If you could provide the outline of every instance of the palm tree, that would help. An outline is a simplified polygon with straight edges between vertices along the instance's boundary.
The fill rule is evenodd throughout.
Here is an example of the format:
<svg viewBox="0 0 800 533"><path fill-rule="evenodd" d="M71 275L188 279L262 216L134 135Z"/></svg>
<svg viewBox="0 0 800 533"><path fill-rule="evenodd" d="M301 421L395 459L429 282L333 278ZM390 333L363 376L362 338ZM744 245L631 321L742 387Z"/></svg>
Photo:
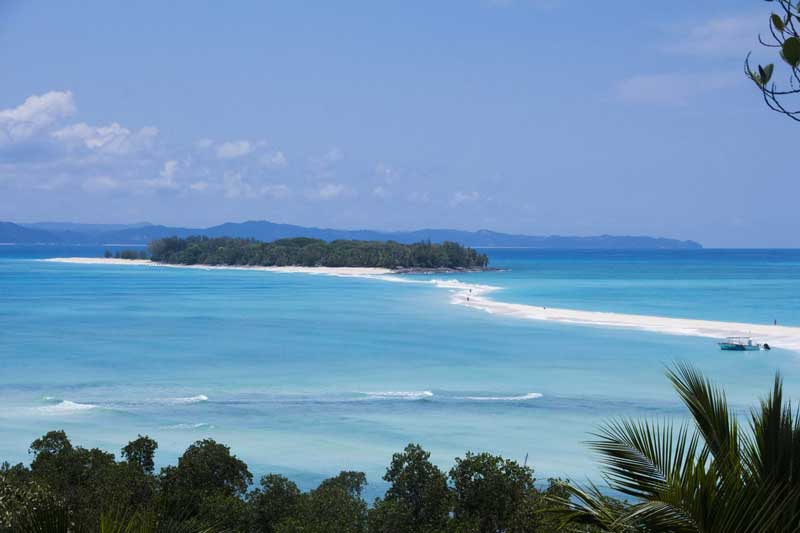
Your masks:
<svg viewBox="0 0 800 533"><path fill-rule="evenodd" d="M748 427L743 427L728 405L724 392L687 364L679 363L666 373L689 412L693 422L678 426L668 423L628 420L613 421L602 426L589 446L599 454L605 480L610 488L632 498L634 503L626 506L606 497L593 484L585 489L572 484L566 487L569 496L556 501L553 512L560 514L566 529L590 526L612 532L650 531L657 532L779 532L800 530L800 412L793 412L789 402L784 404L781 375L776 375L772 390L750 414Z"/></svg>

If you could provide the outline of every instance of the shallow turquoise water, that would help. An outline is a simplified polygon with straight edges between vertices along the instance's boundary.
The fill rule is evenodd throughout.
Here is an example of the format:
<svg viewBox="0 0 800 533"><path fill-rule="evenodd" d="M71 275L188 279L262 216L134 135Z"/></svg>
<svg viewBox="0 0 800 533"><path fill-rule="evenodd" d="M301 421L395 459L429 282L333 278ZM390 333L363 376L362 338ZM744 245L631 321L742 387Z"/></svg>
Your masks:
<svg viewBox="0 0 800 533"><path fill-rule="evenodd" d="M790 396L800 397L800 355L782 350L741 354L722 353L710 339L542 323L497 316L450 304L448 290L429 285L299 274L43 263L33 258L100 254L95 248L0 247L0 458L26 462L29 442L49 429L64 428L76 442L115 451L140 432L158 439L160 464L171 463L190 442L209 436L226 443L258 473L285 472L307 487L345 467L367 472L374 496L382 489L380 478L392 454L411 441L423 443L443 467L467 450L496 452L534 465L538 477L565 476L581 479L596 474L584 442L599 422L613 416L683 417L683 412L663 376L664 366L676 359L692 361L726 387L733 402L746 407L768 388L774 370L782 370ZM461 280L501 286L494 299L564 307L768 323L777 317L781 323L800 325L800 251L596 252L488 250L493 264L507 271L451 276Z"/></svg>

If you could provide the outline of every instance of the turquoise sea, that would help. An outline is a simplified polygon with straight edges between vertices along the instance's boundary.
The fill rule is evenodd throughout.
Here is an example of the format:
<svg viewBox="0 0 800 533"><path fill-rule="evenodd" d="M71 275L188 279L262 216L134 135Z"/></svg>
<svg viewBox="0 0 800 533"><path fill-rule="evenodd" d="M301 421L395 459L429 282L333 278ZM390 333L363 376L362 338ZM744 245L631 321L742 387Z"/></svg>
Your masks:
<svg viewBox="0 0 800 533"><path fill-rule="evenodd" d="M619 416L682 418L685 414L664 377L664 367L674 360L691 361L725 387L733 404L745 408L766 391L776 370L782 371L788 395L800 400L800 354L784 350L742 353L720 352L712 339L521 320L451 304L449 290L429 284L389 283L381 280L283 273L47 263L36 258L101 255L100 247L0 246L0 460L28 462L28 444L47 430L64 428L76 443L115 451L138 434L148 434L159 441L158 463L169 464L194 440L210 437L227 444L259 475L270 471L287 474L306 489L344 468L366 471L372 497L383 490L381 477L392 454L409 442L420 442L444 468L466 451L488 451L531 464L540 480L553 475L580 480L598 476L585 442L600 421ZM412 277L450 279L502 287L491 298L546 306L769 324L800 325L800 250L592 251L496 250L486 250L498 272Z"/></svg>

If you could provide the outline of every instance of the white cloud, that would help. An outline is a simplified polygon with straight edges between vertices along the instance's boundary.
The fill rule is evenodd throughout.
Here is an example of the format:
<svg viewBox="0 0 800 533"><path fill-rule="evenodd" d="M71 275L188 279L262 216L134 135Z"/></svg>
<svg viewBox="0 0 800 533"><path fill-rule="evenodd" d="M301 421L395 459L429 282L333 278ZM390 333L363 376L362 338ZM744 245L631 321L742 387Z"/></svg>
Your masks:
<svg viewBox="0 0 800 533"><path fill-rule="evenodd" d="M11 147L28 159L15 157L11 163L0 162L0 182L31 190L73 189L90 193L110 193L132 195L167 193L179 195L208 192L228 198L277 200L296 197L311 200L327 200L356 195L356 190L334 171L345 158L343 151L335 146L309 157L310 170L298 188L277 178L290 163L285 153L266 140L254 137L236 139L226 142L209 138L191 139L182 147L172 147L159 143L159 132L155 127L131 128L112 121L92 123L69 117L77 112L72 93L67 91L31 96L18 106L0 110L0 144L30 138L37 142ZM388 197L392 169L380 167L381 179L372 182L372 186L380 185L372 193Z"/></svg>
<svg viewBox="0 0 800 533"><path fill-rule="evenodd" d="M217 147L216 152L217 157L221 159L231 159L241 157L250 153L255 149L249 141L243 140L238 141L224 142Z"/></svg>
<svg viewBox="0 0 800 533"><path fill-rule="evenodd" d="M83 189L89 192L105 192L115 190L120 187L120 183L116 180L107 176L101 176L88 179L83 183Z"/></svg>
<svg viewBox="0 0 800 533"><path fill-rule="evenodd" d="M387 189L382 186L375 186L377 187L373 188L372 194L377 197L381 198L385 198L389 195Z"/></svg>
<svg viewBox="0 0 800 533"><path fill-rule="evenodd" d="M241 173L237 172L226 172L223 177L223 188L225 197L231 199L237 198L248 195L250 191L250 186L243 181Z"/></svg>
<svg viewBox="0 0 800 533"><path fill-rule="evenodd" d="M284 154L280 151L267 154L261 157L261 164L266 167L272 169L277 169L286 167L288 165L288 161Z"/></svg>
<svg viewBox="0 0 800 533"><path fill-rule="evenodd" d="M760 32L764 33L768 32L768 22L767 17L761 14L755 15L748 14L719 17L709 20L690 28L682 37L672 44L666 47L667 51L703 56L733 55L743 57L752 49L758 45L757 37Z"/></svg>
<svg viewBox="0 0 800 533"><path fill-rule="evenodd" d="M164 166L160 173L161 177L166 178L173 178L177 172L179 163L177 160L169 160L164 163Z"/></svg>
<svg viewBox="0 0 800 533"><path fill-rule="evenodd" d="M173 178L159 177L160 178L146 179L140 181L141 185L146 189L159 190L177 190L179 187Z"/></svg>
<svg viewBox="0 0 800 533"><path fill-rule="evenodd" d="M344 154L338 147L333 147L323 154L309 159L310 174L313 179L318 182L324 182L333 179L336 167L344 158ZM316 192L311 192L308 196L316 196Z"/></svg>
<svg viewBox="0 0 800 533"><path fill-rule="evenodd" d="M68 91L64 92L53 91L40 95L29 96L22 104L14 108L0 110L0 141L15 141L28 138L62 119L75 113L76 109L72 93Z"/></svg>
<svg viewBox="0 0 800 533"><path fill-rule="evenodd" d="M336 197L340 195L344 190L344 186L340 184L335 184L329 183L321 185L317 192L317 197L324 199L331 199Z"/></svg>
<svg viewBox="0 0 800 533"><path fill-rule="evenodd" d="M107 126L91 126L85 123L78 123L56 131L51 134L54 138L74 146L81 145L95 152L113 155L123 155L135 152L150 147L158 133L157 127L144 127L137 131L132 131L115 122Z"/></svg>
<svg viewBox="0 0 800 533"><path fill-rule="evenodd" d="M0 143L24 140L35 136L40 139L52 138L73 147L82 147L98 153L116 155L128 154L151 146L159 131L153 127L144 127L137 131L132 131L115 122L105 126L92 126L85 123L78 123L56 129L59 122L77 112L73 96L70 91L52 91L41 95L28 96L22 104L14 108L0 110Z"/></svg>
<svg viewBox="0 0 800 533"><path fill-rule="evenodd" d="M226 172L223 177L222 185L225 197L230 199L243 198L247 198L252 199L266 196L274 198L284 198L290 195L291 192L288 186L281 184L268 184L262 185L254 184L244 178L241 172ZM204 190L208 188L208 184L204 182L200 182L189 187L195 190Z"/></svg>
<svg viewBox="0 0 800 533"><path fill-rule="evenodd" d="M273 198L284 198L288 197L291 193L289 187L283 184L279 184L275 185L265 185L260 188L259 191L261 195L269 196Z"/></svg>
<svg viewBox="0 0 800 533"><path fill-rule="evenodd" d="M174 179L180 163L176 160L169 160L165 162L158 178L141 180L141 185L147 189L166 190L174 190L180 188Z"/></svg>
<svg viewBox="0 0 800 533"><path fill-rule="evenodd" d="M621 100L633 103L650 104L685 105L693 98L704 94L713 92L733 86L742 80L742 76L738 73L726 72L713 72L711 73L690 74L682 73L669 73L646 75L637 75L621 81L616 86L616 94Z"/></svg>
<svg viewBox="0 0 800 533"><path fill-rule="evenodd" d="M480 198L480 194L475 191L468 192L456 191L451 197L450 204L453 208L464 203L475 202Z"/></svg>

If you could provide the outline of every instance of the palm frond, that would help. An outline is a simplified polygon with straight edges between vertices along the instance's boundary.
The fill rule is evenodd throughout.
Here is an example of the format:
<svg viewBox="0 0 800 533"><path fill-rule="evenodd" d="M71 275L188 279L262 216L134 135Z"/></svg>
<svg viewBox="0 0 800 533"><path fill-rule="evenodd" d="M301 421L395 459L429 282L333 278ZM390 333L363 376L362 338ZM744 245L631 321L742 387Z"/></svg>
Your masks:
<svg viewBox="0 0 800 533"><path fill-rule="evenodd" d="M576 485L564 484L567 497L547 497L548 507L543 511L560 521L560 529L566 529L569 525L588 526L593 526L602 530L614 533L629 533L637 530L637 524L628 520L622 506L616 505L608 498L593 484L589 482L589 487L584 489Z"/></svg>
<svg viewBox="0 0 800 533"><path fill-rule="evenodd" d="M646 531L667 531L677 533L696 533L701 531L694 520L682 509L664 501L656 500L651 500L632 506L625 518L628 521L642 524Z"/></svg>
<svg viewBox="0 0 800 533"><path fill-rule="evenodd" d="M752 436L743 443L744 461L750 474L757 479L780 479L787 483L797 485L800 481L800 412L796 411L793 414L791 402L783 403L782 378L776 373L772 392L760 401L760 409L755 409L751 412L750 423Z"/></svg>
<svg viewBox="0 0 800 533"><path fill-rule="evenodd" d="M597 440L589 442L589 446L601 455L600 462L605 467L607 480L611 488L638 499L656 498L666 490L670 479L678 477L695 463L698 452L698 438L696 434L690 436L686 425L681 426L676 434L672 425L652 423L645 421L621 420L610 422L596 434Z"/></svg>
<svg viewBox="0 0 800 533"><path fill-rule="evenodd" d="M37 509L30 509L18 517L18 521L13 525L13 531L21 533L67 533L89 531L75 523L72 513L65 507L46 507Z"/></svg>
<svg viewBox="0 0 800 533"><path fill-rule="evenodd" d="M635 503L622 508L610 506L593 485L590 491L568 486L572 504L562 503L561 516L567 524L589 524L611 531L628 531L635 527L637 531L706 532L711 533L732 531L747 533L800 531L800 411L793 411L790 403L784 401L780 375L776 376L771 392L751 414L751 435L744 435L726 401L725 394L690 365L679 363L667 375L694 419L694 428L684 425L676 428L667 423L616 421L604 425L590 445L600 456L605 478L610 487L636 499Z"/></svg>
<svg viewBox="0 0 800 533"><path fill-rule="evenodd" d="M667 371L668 377L694 419L696 426L712 456L717 460L717 464L724 468L737 468L740 464L739 433L738 425L735 417L730 414L726 397L723 391L717 388L698 371L687 363L677 362L673 368Z"/></svg>

